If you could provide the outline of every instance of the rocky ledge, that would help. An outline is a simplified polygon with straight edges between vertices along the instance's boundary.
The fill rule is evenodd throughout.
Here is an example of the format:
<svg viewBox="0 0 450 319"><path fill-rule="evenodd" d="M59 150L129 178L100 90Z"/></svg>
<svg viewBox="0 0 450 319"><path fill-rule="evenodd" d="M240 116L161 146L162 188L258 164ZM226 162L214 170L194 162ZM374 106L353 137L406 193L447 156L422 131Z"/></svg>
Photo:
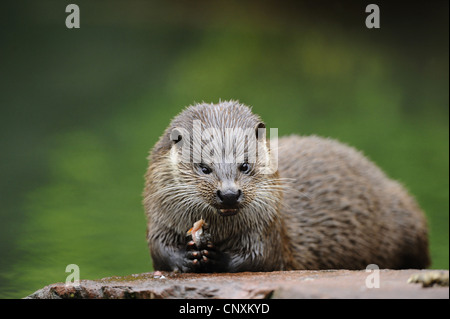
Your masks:
<svg viewBox="0 0 450 319"><path fill-rule="evenodd" d="M283 271L263 273L258 273L188 274L161 272L154 272L118 277L110 277L97 280L81 280L79 286L72 286L58 283L47 286L25 298L40 299L79 298L116 298L120 299L135 298L154 299L177 298L186 298L191 299L204 298L225 299L232 298L253 299L276 298L408 298L449 298L448 278L449 274L448 270L437 271L433 270L374 270L370 271L329 270L325 271Z"/></svg>

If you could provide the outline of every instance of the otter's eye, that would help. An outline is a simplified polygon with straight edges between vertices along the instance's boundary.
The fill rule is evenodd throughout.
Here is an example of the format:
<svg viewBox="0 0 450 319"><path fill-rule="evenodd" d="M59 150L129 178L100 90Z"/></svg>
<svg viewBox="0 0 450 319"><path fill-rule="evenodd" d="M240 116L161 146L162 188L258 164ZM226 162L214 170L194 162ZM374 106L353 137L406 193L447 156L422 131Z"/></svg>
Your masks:
<svg viewBox="0 0 450 319"><path fill-rule="evenodd" d="M204 164L200 164L200 169L202 173L206 174L210 174L212 171L212 169L208 166Z"/></svg>
<svg viewBox="0 0 450 319"><path fill-rule="evenodd" d="M249 173L250 169L250 165L247 163L242 163L239 168L240 170L241 171L246 174Z"/></svg>

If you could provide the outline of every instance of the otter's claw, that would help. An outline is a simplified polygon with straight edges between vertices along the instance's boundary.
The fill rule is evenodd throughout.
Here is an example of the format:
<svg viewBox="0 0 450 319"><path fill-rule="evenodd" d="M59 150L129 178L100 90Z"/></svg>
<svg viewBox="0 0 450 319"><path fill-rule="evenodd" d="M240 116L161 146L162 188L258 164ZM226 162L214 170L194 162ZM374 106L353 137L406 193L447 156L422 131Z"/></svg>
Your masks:
<svg viewBox="0 0 450 319"><path fill-rule="evenodd" d="M215 259L217 255L213 244L209 241L200 243L199 247L192 241L187 243L185 258L186 256L185 265L183 265L187 268L187 272L209 272L213 267L215 263Z"/></svg>

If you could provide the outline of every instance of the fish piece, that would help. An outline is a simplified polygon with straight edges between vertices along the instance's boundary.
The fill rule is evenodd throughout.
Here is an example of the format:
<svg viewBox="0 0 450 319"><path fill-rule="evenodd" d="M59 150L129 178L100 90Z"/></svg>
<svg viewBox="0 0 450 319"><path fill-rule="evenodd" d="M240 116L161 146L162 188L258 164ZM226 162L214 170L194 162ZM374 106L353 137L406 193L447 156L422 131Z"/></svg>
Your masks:
<svg viewBox="0 0 450 319"><path fill-rule="evenodd" d="M192 237L192 239L197 246L199 246L200 245L203 233L203 227L205 227L208 225L202 217L201 219L194 223L193 227L188 230L186 235Z"/></svg>

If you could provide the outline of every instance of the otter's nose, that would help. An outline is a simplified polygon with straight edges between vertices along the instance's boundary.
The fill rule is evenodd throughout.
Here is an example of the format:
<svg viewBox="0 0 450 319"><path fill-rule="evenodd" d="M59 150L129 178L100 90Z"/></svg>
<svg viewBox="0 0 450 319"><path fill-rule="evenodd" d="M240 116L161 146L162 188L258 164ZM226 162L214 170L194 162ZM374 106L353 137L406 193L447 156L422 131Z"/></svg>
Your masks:
<svg viewBox="0 0 450 319"><path fill-rule="evenodd" d="M242 196L242 191L239 189L227 189L223 190L218 190L217 192L217 196L220 204L225 206L228 207L232 207L237 205Z"/></svg>

